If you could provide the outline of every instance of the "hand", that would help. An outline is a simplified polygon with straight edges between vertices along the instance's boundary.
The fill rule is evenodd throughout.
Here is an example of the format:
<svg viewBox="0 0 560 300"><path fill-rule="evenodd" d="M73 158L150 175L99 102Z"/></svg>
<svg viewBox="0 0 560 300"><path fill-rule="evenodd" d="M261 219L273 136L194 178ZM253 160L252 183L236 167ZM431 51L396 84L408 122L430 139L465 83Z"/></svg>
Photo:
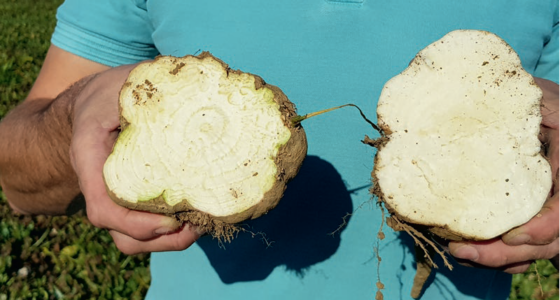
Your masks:
<svg viewBox="0 0 560 300"><path fill-rule="evenodd" d="M70 150L71 162L78 176L81 190L85 198L88 218L94 226L108 229L117 247L125 254L133 254L147 252L178 250L183 250L190 246L200 235L195 229L188 226L181 226L175 219L161 215L127 209L116 204L108 196L102 176L103 165L109 155L118 134L119 121L118 110L118 95L123 84L134 65L127 65L105 71L95 76L78 96L74 105L73 134Z"/></svg>
<svg viewBox="0 0 560 300"><path fill-rule="evenodd" d="M547 80L534 78L543 91L543 98L541 110L543 117L540 138L547 150L547 156L552 167L553 187L550 196L539 213L527 223L511 230L500 238L481 242L450 242L449 247L450 253L465 264L473 266L480 266L500 269L509 273L521 273L526 271L535 259L554 259L558 269L559 239L559 190L558 186L559 132L559 116L558 112L559 104L559 88L557 84Z"/></svg>

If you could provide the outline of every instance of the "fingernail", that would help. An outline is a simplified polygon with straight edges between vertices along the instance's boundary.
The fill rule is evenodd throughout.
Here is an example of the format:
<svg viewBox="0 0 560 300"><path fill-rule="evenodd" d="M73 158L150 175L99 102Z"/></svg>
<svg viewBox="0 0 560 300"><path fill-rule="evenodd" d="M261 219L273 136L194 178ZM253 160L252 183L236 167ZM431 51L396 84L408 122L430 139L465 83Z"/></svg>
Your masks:
<svg viewBox="0 0 560 300"><path fill-rule="evenodd" d="M187 228L188 229L195 232L200 236L204 236L202 235L206 234L206 231L197 226L194 226L190 224L186 224Z"/></svg>
<svg viewBox="0 0 560 300"><path fill-rule="evenodd" d="M174 232L176 229L177 228L164 227L160 227L153 232L158 235L162 235Z"/></svg>
<svg viewBox="0 0 560 300"><path fill-rule="evenodd" d="M456 249L451 251L451 254L456 257L459 258L468 260L475 261L478 259L479 255L477 250L473 247L465 244Z"/></svg>
<svg viewBox="0 0 560 300"><path fill-rule="evenodd" d="M181 224L174 219L173 218L165 217L160 222L160 227L155 230L154 233L158 235L162 235L171 233L177 231L181 226Z"/></svg>
<svg viewBox="0 0 560 300"><path fill-rule="evenodd" d="M518 234L512 237L511 238L507 237L504 238L504 242L509 245L514 246L521 245L525 244L531 240L531 238L528 234L520 233L522 234Z"/></svg>

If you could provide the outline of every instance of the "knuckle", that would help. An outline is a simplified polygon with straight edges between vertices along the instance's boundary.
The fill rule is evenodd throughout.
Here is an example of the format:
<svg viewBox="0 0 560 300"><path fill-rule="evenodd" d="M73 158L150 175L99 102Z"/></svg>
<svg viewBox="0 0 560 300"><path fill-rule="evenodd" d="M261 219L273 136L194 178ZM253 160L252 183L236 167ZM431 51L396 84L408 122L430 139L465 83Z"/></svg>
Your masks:
<svg viewBox="0 0 560 300"><path fill-rule="evenodd" d="M146 223L142 224L135 216L134 212L130 210L125 210L122 216L122 220L126 220L120 226L122 232L134 239L139 240L146 240L150 239L154 237L154 233L150 229L150 228Z"/></svg>
<svg viewBox="0 0 560 300"><path fill-rule="evenodd" d="M547 236L540 239L536 241L535 241L537 245L547 245L551 244L557 240L558 238L557 234L556 236L552 235L554 236Z"/></svg>
<svg viewBox="0 0 560 300"><path fill-rule="evenodd" d="M92 208L88 206L86 209L87 213L87 217L90 223L94 226L99 228L103 228L103 225L101 216L96 209Z"/></svg>
<svg viewBox="0 0 560 300"><path fill-rule="evenodd" d="M543 255L539 255L538 259L551 259L557 255L558 255L559 249L558 241L557 240L552 242L546 246L544 246L545 248L542 254Z"/></svg>
<svg viewBox="0 0 560 300"><path fill-rule="evenodd" d="M139 251L133 247L131 247L129 243L124 242L118 239L114 239L115 245L120 252L127 255L134 255L140 253L140 251Z"/></svg>
<svg viewBox="0 0 560 300"><path fill-rule="evenodd" d="M120 252L126 255L135 255L141 253L141 252L134 249L125 244L124 245L120 243L116 243L116 246Z"/></svg>
<svg viewBox="0 0 560 300"><path fill-rule="evenodd" d="M112 231L110 231L110 233L113 239L113 241L115 245L119 251L126 255L134 255L142 252L138 249L138 248L131 244L132 243L128 240L123 238L118 234Z"/></svg>
<svg viewBox="0 0 560 300"><path fill-rule="evenodd" d="M531 264L529 263L524 263L524 264L509 268L505 269L504 272L511 274L520 274L525 272L529 269Z"/></svg>
<svg viewBox="0 0 560 300"><path fill-rule="evenodd" d="M489 260L489 265L493 267L501 267L506 266L511 263L511 262L508 256L500 253L497 257Z"/></svg>
<svg viewBox="0 0 560 300"><path fill-rule="evenodd" d="M559 231L558 227L550 227L543 230L536 232L532 234L533 236L531 243L531 244L536 245L547 245L552 243L558 240L559 232Z"/></svg>
<svg viewBox="0 0 560 300"><path fill-rule="evenodd" d="M174 251L175 250L178 251L187 249L192 243L191 239L188 238L183 235L179 234L176 234L176 238L175 238L172 246Z"/></svg>
<svg viewBox="0 0 560 300"><path fill-rule="evenodd" d="M475 262L484 266L492 268L502 268L506 266L512 262L507 254L500 251L496 251L495 249L484 251L480 251L480 256Z"/></svg>
<svg viewBox="0 0 560 300"><path fill-rule="evenodd" d="M145 232L142 228L134 227L128 227L130 228L126 228L126 233L131 237L138 240L144 240L148 239L152 237L152 233L150 232Z"/></svg>

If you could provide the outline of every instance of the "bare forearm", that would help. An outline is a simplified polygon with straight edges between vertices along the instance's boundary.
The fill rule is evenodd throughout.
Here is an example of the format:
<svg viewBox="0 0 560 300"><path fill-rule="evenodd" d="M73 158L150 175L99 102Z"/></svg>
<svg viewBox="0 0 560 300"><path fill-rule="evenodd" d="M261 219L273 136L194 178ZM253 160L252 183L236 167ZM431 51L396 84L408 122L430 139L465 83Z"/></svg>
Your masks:
<svg viewBox="0 0 560 300"><path fill-rule="evenodd" d="M72 133L73 103L75 98L90 79L86 78L75 84L55 99L35 99L25 101L8 114L0 123L0 179L0 184L11 205L16 211L32 214L63 214L68 212L71 202L81 196L77 177L70 163L69 150Z"/></svg>

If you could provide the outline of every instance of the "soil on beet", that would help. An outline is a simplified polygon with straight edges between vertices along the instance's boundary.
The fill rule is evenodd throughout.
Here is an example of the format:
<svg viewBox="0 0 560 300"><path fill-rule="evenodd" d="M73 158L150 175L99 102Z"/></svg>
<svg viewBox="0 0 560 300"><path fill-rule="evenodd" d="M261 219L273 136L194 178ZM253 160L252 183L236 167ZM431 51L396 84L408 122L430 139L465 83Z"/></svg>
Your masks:
<svg viewBox="0 0 560 300"><path fill-rule="evenodd" d="M221 241L231 242L232 240L242 229L239 225L228 223L214 218L210 215L199 211L190 211L186 212L175 213L175 216L179 221L188 225L196 227L198 232L203 232L210 235L214 238L216 238Z"/></svg>

